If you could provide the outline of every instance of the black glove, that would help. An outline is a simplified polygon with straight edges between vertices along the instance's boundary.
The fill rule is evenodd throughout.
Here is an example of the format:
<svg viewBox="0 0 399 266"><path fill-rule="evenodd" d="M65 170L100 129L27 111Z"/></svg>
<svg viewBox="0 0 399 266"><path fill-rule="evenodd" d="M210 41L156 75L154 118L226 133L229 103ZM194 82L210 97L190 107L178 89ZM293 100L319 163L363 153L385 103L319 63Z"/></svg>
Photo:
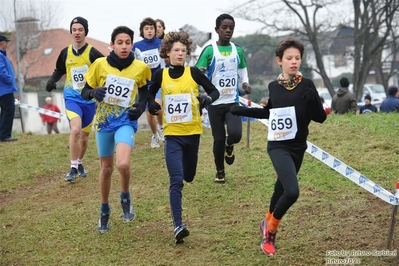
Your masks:
<svg viewBox="0 0 399 266"><path fill-rule="evenodd" d="M51 91L56 89L56 82L52 81L49 80L46 84L46 89L48 92L52 92Z"/></svg>
<svg viewBox="0 0 399 266"><path fill-rule="evenodd" d="M312 105L316 103L318 101L322 102L321 101L316 93L312 88L309 87L305 88L305 92L302 97L302 98L306 100L307 104Z"/></svg>
<svg viewBox="0 0 399 266"><path fill-rule="evenodd" d="M128 111L128 115L130 120L138 120L139 118L145 110L145 105L141 103L136 103L132 106L136 108L135 109L131 109Z"/></svg>
<svg viewBox="0 0 399 266"><path fill-rule="evenodd" d="M212 102L212 98L210 96L200 95L198 98L200 105L200 109L207 108Z"/></svg>
<svg viewBox="0 0 399 266"><path fill-rule="evenodd" d="M100 88L93 89L90 93L91 97L95 98L98 102L104 101L102 100L104 99L106 92L107 88L105 87L98 87Z"/></svg>
<svg viewBox="0 0 399 266"><path fill-rule="evenodd" d="M155 101L153 101L149 103L148 111L149 111L151 115L158 115L157 112L157 111L161 110L161 106Z"/></svg>

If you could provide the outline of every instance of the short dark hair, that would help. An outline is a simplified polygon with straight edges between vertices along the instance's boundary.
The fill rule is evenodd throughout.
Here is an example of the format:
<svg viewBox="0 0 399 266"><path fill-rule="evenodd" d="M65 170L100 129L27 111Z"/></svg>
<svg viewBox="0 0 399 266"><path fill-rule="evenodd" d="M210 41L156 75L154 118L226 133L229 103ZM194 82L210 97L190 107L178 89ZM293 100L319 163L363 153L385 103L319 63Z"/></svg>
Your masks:
<svg viewBox="0 0 399 266"><path fill-rule="evenodd" d="M225 13L220 15L216 18L216 28L219 28L223 20L228 19L233 21L233 23L235 23L234 18L230 15Z"/></svg>
<svg viewBox="0 0 399 266"><path fill-rule="evenodd" d="M390 85L392 86L389 86L388 93L388 95L395 95L398 91L398 87L394 85Z"/></svg>
<svg viewBox="0 0 399 266"><path fill-rule="evenodd" d="M129 35L131 38L132 43L133 41L134 35L134 31L129 28L130 27L124 26L118 26L118 27L114 29L111 35L111 42L114 43L116 36L121 33L125 33Z"/></svg>
<svg viewBox="0 0 399 266"><path fill-rule="evenodd" d="M300 40L295 38L289 37L286 38L279 42L276 48L276 57L282 58L285 50L292 47L296 48L300 51L301 59L302 59L304 51L304 46Z"/></svg>
<svg viewBox="0 0 399 266"><path fill-rule="evenodd" d="M140 29L140 35L143 39L144 37L143 28L148 25L151 26L153 26L155 31L156 31L156 21L150 17L148 17L144 19L143 20L140 24L139 31Z"/></svg>
<svg viewBox="0 0 399 266"><path fill-rule="evenodd" d="M348 78L344 77L343 76L340 80L340 85L342 88L346 88L349 87L349 82Z"/></svg>

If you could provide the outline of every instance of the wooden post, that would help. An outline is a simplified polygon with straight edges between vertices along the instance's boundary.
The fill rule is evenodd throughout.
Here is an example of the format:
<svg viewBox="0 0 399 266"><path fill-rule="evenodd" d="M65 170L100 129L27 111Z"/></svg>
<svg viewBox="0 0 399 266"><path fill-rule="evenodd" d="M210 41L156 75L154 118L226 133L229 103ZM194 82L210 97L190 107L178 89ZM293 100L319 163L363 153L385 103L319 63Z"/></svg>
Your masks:
<svg viewBox="0 0 399 266"><path fill-rule="evenodd" d="M398 205L394 205L393 208L391 219L391 223L389 229L387 243L387 248L388 250L392 250L392 248L394 241L394 231L397 218L396 218L398 210ZM395 197L399 198L399 182L397 182L396 186Z"/></svg>
<svg viewBox="0 0 399 266"><path fill-rule="evenodd" d="M247 117L247 137L246 148L249 148L250 146L250 119L251 121L250 117ZM251 100L248 100L248 106L250 109L251 105Z"/></svg>

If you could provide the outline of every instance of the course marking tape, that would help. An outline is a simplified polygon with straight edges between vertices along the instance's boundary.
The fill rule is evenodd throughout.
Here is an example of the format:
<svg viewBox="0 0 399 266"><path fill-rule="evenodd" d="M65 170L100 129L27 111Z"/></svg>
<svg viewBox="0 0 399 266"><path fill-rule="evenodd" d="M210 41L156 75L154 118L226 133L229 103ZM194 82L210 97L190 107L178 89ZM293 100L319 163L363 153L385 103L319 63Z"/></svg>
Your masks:
<svg viewBox="0 0 399 266"><path fill-rule="evenodd" d="M50 116L61 119L67 119L67 115L63 114L49 110L42 108L34 106L28 104L20 103L19 101L15 101L15 105L17 105L25 109L32 110L45 115Z"/></svg>
<svg viewBox="0 0 399 266"><path fill-rule="evenodd" d="M399 200L398 193L393 194L372 181L354 169L328 153L317 146L308 141L307 142L307 152L311 155L319 160L334 170L374 195L388 203L392 205L399 205ZM257 104L251 102L245 98L239 97L240 103L251 108L255 107L260 108L261 106ZM256 119L267 126L268 126L268 119Z"/></svg>

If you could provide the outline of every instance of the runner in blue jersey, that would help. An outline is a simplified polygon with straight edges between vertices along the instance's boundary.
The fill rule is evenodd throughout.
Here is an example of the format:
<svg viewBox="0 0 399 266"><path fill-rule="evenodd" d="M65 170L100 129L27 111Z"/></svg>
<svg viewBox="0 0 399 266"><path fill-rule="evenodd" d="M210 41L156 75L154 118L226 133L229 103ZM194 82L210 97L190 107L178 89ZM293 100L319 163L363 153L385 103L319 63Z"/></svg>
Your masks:
<svg viewBox="0 0 399 266"><path fill-rule="evenodd" d="M144 39L135 43L133 49L135 58L144 62L148 65L151 70L153 76L157 70L165 67L165 61L160 57L159 52L162 40L156 37L156 21L148 16L141 22L140 27L140 36ZM152 132L151 148L160 148L159 142L164 141L163 124L163 112L161 108L156 117L150 114L147 109L146 114L148 123ZM156 100L159 105L162 106L160 91L157 95ZM151 84L151 81L148 81L148 88Z"/></svg>

